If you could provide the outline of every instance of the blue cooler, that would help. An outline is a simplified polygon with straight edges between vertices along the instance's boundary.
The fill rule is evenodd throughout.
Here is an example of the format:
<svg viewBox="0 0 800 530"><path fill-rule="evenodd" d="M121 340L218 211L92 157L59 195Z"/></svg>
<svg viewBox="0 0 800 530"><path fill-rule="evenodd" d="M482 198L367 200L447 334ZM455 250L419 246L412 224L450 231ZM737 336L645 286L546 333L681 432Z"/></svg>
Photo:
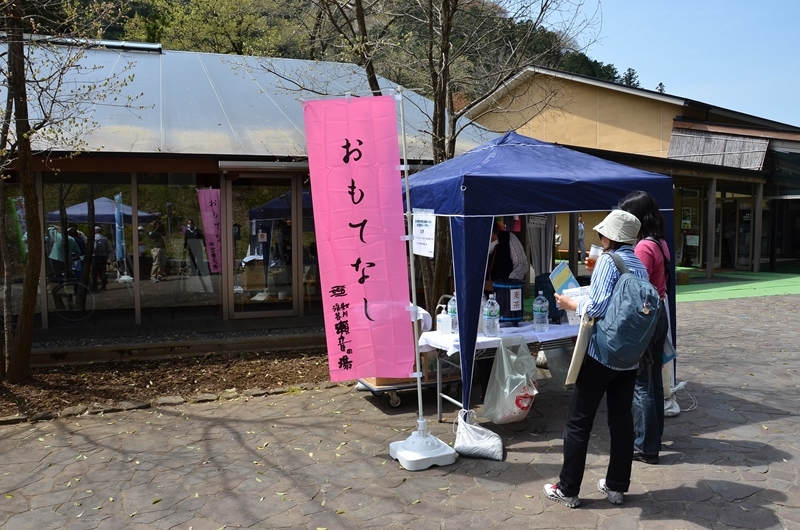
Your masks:
<svg viewBox="0 0 800 530"><path fill-rule="evenodd" d="M524 282L510 279L494 281L493 286L495 298L500 307L500 322L510 322L516 325L523 320L523 290Z"/></svg>

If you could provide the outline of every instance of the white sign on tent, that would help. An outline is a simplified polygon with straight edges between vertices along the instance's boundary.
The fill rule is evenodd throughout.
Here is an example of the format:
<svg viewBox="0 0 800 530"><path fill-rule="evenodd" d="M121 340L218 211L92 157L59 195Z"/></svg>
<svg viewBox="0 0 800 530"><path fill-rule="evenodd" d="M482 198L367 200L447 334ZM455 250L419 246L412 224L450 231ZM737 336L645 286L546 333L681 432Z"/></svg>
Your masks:
<svg viewBox="0 0 800 530"><path fill-rule="evenodd" d="M413 212L413 254L433 258L434 256L435 234L435 216L433 210L425 210L415 209Z"/></svg>

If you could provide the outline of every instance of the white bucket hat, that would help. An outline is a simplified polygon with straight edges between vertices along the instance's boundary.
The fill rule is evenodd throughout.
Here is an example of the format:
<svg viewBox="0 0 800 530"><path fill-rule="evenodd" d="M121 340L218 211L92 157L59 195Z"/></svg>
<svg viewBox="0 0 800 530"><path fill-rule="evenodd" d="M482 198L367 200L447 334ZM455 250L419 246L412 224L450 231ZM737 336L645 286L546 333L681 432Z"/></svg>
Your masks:
<svg viewBox="0 0 800 530"><path fill-rule="evenodd" d="M641 225L640 221L632 214L623 210L614 210L600 223L594 227L595 231L612 241L634 245L637 241L639 232Z"/></svg>

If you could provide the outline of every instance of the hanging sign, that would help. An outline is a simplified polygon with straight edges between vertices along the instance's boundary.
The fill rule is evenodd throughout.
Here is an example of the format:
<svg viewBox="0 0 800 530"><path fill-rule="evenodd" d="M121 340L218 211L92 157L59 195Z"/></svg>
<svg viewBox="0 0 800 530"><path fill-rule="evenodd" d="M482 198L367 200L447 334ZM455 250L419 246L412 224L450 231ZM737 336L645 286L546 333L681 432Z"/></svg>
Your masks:
<svg viewBox="0 0 800 530"><path fill-rule="evenodd" d="M400 175L395 99L389 95L303 102L311 187L314 199L314 217L331 382L370 377L407 378L413 367L415 351L409 311L410 296Z"/></svg>
<svg viewBox="0 0 800 530"><path fill-rule="evenodd" d="M544 229L546 226L547 216L538 214L536 215L528 215L528 225L530 229L539 228Z"/></svg>
<svg viewBox="0 0 800 530"><path fill-rule="evenodd" d="M413 214L413 254L433 258L434 256L435 234L435 216L433 210L414 209Z"/></svg>

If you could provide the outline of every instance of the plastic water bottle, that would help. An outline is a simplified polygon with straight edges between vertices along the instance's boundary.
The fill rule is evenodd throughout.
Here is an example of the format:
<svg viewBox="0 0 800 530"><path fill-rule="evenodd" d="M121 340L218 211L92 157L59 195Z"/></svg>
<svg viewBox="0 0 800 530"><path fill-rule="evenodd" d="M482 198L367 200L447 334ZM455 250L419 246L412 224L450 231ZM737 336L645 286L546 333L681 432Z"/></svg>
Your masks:
<svg viewBox="0 0 800 530"><path fill-rule="evenodd" d="M539 291L538 295L535 299L533 305L533 311L534 331L539 332L544 332L549 330L549 302L543 295L543 291Z"/></svg>
<svg viewBox="0 0 800 530"><path fill-rule="evenodd" d="M488 337L499 337L499 330L500 308L499 303L494 299L494 294L490 294L488 299L484 305L483 309L484 331L484 335Z"/></svg>
<svg viewBox="0 0 800 530"><path fill-rule="evenodd" d="M458 325L457 308L457 304L455 292L453 296L449 301L447 305L447 310L449 315L451 319L451 323L452 329L451 333L458 334Z"/></svg>

